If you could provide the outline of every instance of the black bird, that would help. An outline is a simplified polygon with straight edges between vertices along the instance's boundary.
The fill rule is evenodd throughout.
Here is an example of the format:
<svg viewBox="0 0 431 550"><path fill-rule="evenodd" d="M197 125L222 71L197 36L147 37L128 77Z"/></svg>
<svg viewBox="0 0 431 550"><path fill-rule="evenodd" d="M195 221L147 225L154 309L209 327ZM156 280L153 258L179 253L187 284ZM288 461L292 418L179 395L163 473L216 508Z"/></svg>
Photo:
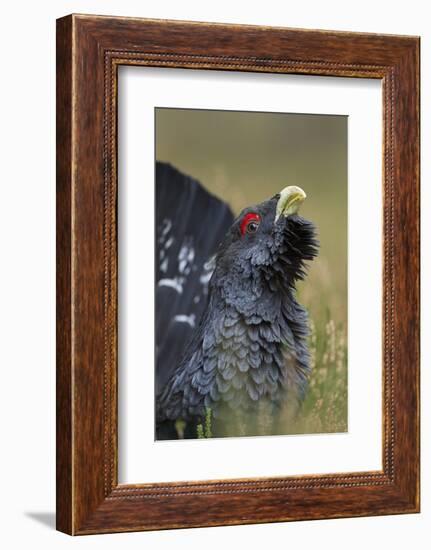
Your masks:
<svg viewBox="0 0 431 550"><path fill-rule="evenodd" d="M213 272L209 281L207 298L199 321L182 356L159 385L156 402L157 438L172 438L172 431L166 431L166 426L182 421L188 428L179 436L196 437L196 424L202 422L209 409L212 415L214 435L249 435L257 433L283 433L282 423L296 411L305 394L310 367L307 345L308 325L306 310L297 302L295 295L295 283L306 276L306 260L312 260L317 254L318 247L314 225L296 213L306 194L299 187L290 186L264 202L244 209L227 231L216 252ZM218 220L218 212L213 212L214 220Z"/></svg>

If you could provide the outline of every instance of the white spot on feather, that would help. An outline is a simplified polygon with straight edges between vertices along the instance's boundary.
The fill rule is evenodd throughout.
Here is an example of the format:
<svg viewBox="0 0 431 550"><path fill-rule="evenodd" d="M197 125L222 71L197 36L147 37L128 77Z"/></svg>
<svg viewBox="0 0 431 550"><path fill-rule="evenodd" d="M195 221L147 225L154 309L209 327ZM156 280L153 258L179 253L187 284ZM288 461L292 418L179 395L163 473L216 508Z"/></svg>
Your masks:
<svg viewBox="0 0 431 550"><path fill-rule="evenodd" d="M191 268L190 267L193 263L195 256L195 252L193 247L191 243L193 239L187 239L183 244L180 249L178 256L178 268L180 273L186 273L186 274L190 273Z"/></svg>
<svg viewBox="0 0 431 550"><path fill-rule="evenodd" d="M182 294L183 290L183 285L182 287L183 279L178 278L168 279L170 278L159 279L158 286L160 287L164 286L172 288L178 292L180 294Z"/></svg>
<svg viewBox="0 0 431 550"><path fill-rule="evenodd" d="M162 231L162 236L166 236L169 231L171 230L172 226L172 221L168 219L165 218L162 223L163 226Z"/></svg>
<svg viewBox="0 0 431 550"><path fill-rule="evenodd" d="M195 326L195 314L190 314L192 315L177 315L174 317L174 321L179 322L185 323L189 324L191 328L194 328Z"/></svg>
<svg viewBox="0 0 431 550"><path fill-rule="evenodd" d="M168 268L168 258L165 258L161 264L160 265L160 270L165 273L167 272Z"/></svg>
<svg viewBox="0 0 431 550"><path fill-rule="evenodd" d="M203 291L204 295L208 295L208 285L212 275L216 266L215 255L213 255L203 266L203 271L199 279L199 280L203 287Z"/></svg>

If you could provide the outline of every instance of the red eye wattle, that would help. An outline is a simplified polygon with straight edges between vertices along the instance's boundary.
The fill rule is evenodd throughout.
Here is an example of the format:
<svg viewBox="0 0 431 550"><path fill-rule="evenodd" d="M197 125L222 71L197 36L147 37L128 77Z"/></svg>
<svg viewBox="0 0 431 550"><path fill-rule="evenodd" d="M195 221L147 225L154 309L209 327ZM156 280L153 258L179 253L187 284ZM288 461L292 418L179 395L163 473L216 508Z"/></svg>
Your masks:
<svg viewBox="0 0 431 550"><path fill-rule="evenodd" d="M255 213L247 213L243 218L240 225L240 229L242 236L246 233L255 233L259 226L261 219L259 214Z"/></svg>

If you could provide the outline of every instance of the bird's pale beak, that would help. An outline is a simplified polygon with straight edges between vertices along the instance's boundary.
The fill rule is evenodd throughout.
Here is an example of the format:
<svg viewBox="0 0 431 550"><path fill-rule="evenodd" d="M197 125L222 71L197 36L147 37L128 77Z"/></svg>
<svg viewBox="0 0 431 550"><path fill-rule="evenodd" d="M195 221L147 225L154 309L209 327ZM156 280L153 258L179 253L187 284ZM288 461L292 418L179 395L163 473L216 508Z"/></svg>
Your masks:
<svg viewBox="0 0 431 550"><path fill-rule="evenodd" d="M276 212L275 223L279 219L282 214L285 217L297 213L301 204L305 200L306 196L305 192L299 187L295 186L289 186L280 191L280 196L277 203Z"/></svg>

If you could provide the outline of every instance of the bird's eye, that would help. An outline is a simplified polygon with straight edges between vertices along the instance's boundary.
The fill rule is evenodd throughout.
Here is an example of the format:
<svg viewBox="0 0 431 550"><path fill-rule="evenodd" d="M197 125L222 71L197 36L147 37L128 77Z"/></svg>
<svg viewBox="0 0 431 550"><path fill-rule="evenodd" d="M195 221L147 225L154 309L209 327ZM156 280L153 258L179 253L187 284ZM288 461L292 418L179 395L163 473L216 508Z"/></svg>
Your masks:
<svg viewBox="0 0 431 550"><path fill-rule="evenodd" d="M243 218L240 225L241 234L243 235L247 233L251 234L256 233L259 227L261 219L259 214L255 213L249 212Z"/></svg>

